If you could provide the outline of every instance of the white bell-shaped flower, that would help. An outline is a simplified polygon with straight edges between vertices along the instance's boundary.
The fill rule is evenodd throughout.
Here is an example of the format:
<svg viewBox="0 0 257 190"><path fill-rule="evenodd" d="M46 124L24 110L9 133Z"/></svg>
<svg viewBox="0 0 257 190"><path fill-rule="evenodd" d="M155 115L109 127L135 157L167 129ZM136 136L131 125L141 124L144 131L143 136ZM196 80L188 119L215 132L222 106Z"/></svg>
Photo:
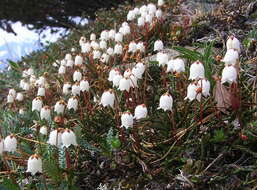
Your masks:
<svg viewBox="0 0 257 190"><path fill-rule="evenodd" d="M237 51L234 49L228 49L223 59L221 60L227 65L235 65L237 62L239 58L239 56L238 51Z"/></svg>
<svg viewBox="0 0 257 190"><path fill-rule="evenodd" d="M44 119L49 121L50 119L51 121L51 108L49 106L45 106L41 109L40 113L40 117L42 121Z"/></svg>
<svg viewBox="0 0 257 190"><path fill-rule="evenodd" d="M190 73L189 80L194 80L202 78L205 78L205 72L203 64L199 61L197 61L193 63L190 67Z"/></svg>
<svg viewBox="0 0 257 190"><path fill-rule="evenodd" d="M16 97L16 93L15 89L10 89L8 94L14 96L12 97Z"/></svg>
<svg viewBox="0 0 257 190"><path fill-rule="evenodd" d="M137 20L137 25L140 27L145 25L145 21L144 17L139 17Z"/></svg>
<svg viewBox="0 0 257 190"><path fill-rule="evenodd" d="M237 79L237 71L235 67L231 65L227 66L225 66L222 72L221 84L222 83L223 83L227 82L231 84L234 82L236 83Z"/></svg>
<svg viewBox="0 0 257 190"><path fill-rule="evenodd" d="M54 130L50 132L48 141L46 142L49 144L53 146L55 146L59 148L60 148L62 143L61 132L58 130Z"/></svg>
<svg viewBox="0 0 257 190"><path fill-rule="evenodd" d="M30 90L30 84L28 83L24 83L23 90L27 91Z"/></svg>
<svg viewBox="0 0 257 190"><path fill-rule="evenodd" d="M130 81L130 86L133 88L138 88L137 79L138 78L134 76L136 75L131 74L129 77Z"/></svg>
<svg viewBox="0 0 257 190"><path fill-rule="evenodd" d="M163 14L161 9L158 9L155 14L156 18L158 19L162 18L162 16Z"/></svg>
<svg viewBox="0 0 257 190"><path fill-rule="evenodd" d="M0 136L0 155L2 155L4 150L4 141L3 138L2 140Z"/></svg>
<svg viewBox="0 0 257 190"><path fill-rule="evenodd" d="M138 105L135 109L134 116L134 118L137 120L141 119L146 118L148 113L147 108L145 104L140 104L142 105Z"/></svg>
<svg viewBox="0 0 257 190"><path fill-rule="evenodd" d="M68 52L65 56L65 60L72 60L72 55L69 53Z"/></svg>
<svg viewBox="0 0 257 190"><path fill-rule="evenodd" d="M135 19L136 18L136 14L135 14L134 10L130 10L127 15L127 21L131 21Z"/></svg>
<svg viewBox="0 0 257 190"><path fill-rule="evenodd" d="M81 47L81 52L84 53L89 53L91 50L91 45L88 41L87 43L83 43Z"/></svg>
<svg viewBox="0 0 257 190"><path fill-rule="evenodd" d="M99 44L100 48L100 49L104 50L107 49L107 42L103 40L101 40Z"/></svg>
<svg viewBox="0 0 257 190"><path fill-rule="evenodd" d="M28 75L33 75L34 73L34 72L33 68L29 68L27 71Z"/></svg>
<svg viewBox="0 0 257 190"><path fill-rule="evenodd" d="M73 74L73 81L76 81L74 82L78 81L79 82L82 78L82 73L78 70L76 70Z"/></svg>
<svg viewBox="0 0 257 190"><path fill-rule="evenodd" d="M121 127L125 127L127 129L133 127L133 115L128 111L129 112L124 112L121 116Z"/></svg>
<svg viewBox="0 0 257 190"><path fill-rule="evenodd" d="M116 44L114 47L114 54L121 55L123 50L122 45L120 44Z"/></svg>
<svg viewBox="0 0 257 190"><path fill-rule="evenodd" d="M121 27L119 31L121 33L125 36L126 35L130 34L131 30L130 32L130 28L129 25L125 25Z"/></svg>
<svg viewBox="0 0 257 190"><path fill-rule="evenodd" d="M4 151L11 152L15 152L17 148L17 140L13 134L12 134L8 136L4 139Z"/></svg>
<svg viewBox="0 0 257 190"><path fill-rule="evenodd" d="M132 74L139 79L141 79L143 74L145 70L145 65L142 63L138 63L133 67L132 72Z"/></svg>
<svg viewBox="0 0 257 190"><path fill-rule="evenodd" d="M136 16L140 15L140 11L138 7L135 7L133 10Z"/></svg>
<svg viewBox="0 0 257 190"><path fill-rule="evenodd" d="M145 46L143 42L138 42L137 45L137 49L139 52L144 53L145 51Z"/></svg>
<svg viewBox="0 0 257 190"><path fill-rule="evenodd" d="M78 55L75 57L75 65L77 66L81 66L83 64L83 60L82 56Z"/></svg>
<svg viewBox="0 0 257 190"><path fill-rule="evenodd" d="M196 99L199 101L200 101L201 97L201 95L200 90L198 93L198 89L201 89L199 85L196 83L192 83L188 85L187 90L187 97L186 95L185 100L189 99L189 101L192 101Z"/></svg>
<svg viewBox="0 0 257 190"><path fill-rule="evenodd" d="M185 72L185 65L183 60L179 58L175 59L173 59L169 61L167 65L168 65L167 70L167 72L174 72L178 73Z"/></svg>
<svg viewBox="0 0 257 190"><path fill-rule="evenodd" d="M148 13L151 14L155 14L156 10L157 10L156 6L152 3L151 3L147 5Z"/></svg>
<svg viewBox="0 0 257 190"><path fill-rule="evenodd" d="M157 6L158 5L159 6L163 6L165 4L164 0L158 0Z"/></svg>
<svg viewBox="0 0 257 190"><path fill-rule="evenodd" d="M9 94L8 96L7 94L7 103L13 103L15 98L14 96L13 98L13 96Z"/></svg>
<svg viewBox="0 0 257 190"><path fill-rule="evenodd" d="M25 113L25 110L22 108L19 109L19 114L22 115L26 114Z"/></svg>
<svg viewBox="0 0 257 190"><path fill-rule="evenodd" d="M45 88L43 87L39 87L38 89L37 96L45 96Z"/></svg>
<svg viewBox="0 0 257 190"><path fill-rule="evenodd" d="M78 108L78 101L76 97L72 97L70 98L69 98L67 107L70 111L72 108L75 112Z"/></svg>
<svg viewBox="0 0 257 190"><path fill-rule="evenodd" d="M24 79L23 79L21 80L20 81L19 86L22 90L25 82L26 83Z"/></svg>
<svg viewBox="0 0 257 190"><path fill-rule="evenodd" d="M82 44L86 42L86 38L83 36L82 35L79 41L79 45L82 46Z"/></svg>
<svg viewBox="0 0 257 190"><path fill-rule="evenodd" d="M163 109L165 111L172 110L173 103L173 99L171 95L168 93L163 94L160 98L159 102L159 106L158 109Z"/></svg>
<svg viewBox="0 0 257 190"><path fill-rule="evenodd" d="M108 54L104 53L103 53L100 60L102 63L108 63L110 56Z"/></svg>
<svg viewBox="0 0 257 190"><path fill-rule="evenodd" d="M210 96L210 82L206 79L201 79L198 81L198 85L201 89L201 92L205 97Z"/></svg>
<svg viewBox="0 0 257 190"><path fill-rule="evenodd" d="M112 29L110 30L108 35L109 39L113 39L111 40L115 39L115 35L116 33L114 29Z"/></svg>
<svg viewBox="0 0 257 190"><path fill-rule="evenodd" d="M128 78L132 73L130 68L129 68L127 69L126 69L123 75L123 76Z"/></svg>
<svg viewBox="0 0 257 190"><path fill-rule="evenodd" d="M16 98L16 100L21 102L22 100L23 102L24 97L22 93L17 93Z"/></svg>
<svg viewBox="0 0 257 190"><path fill-rule="evenodd" d="M113 77L113 82L112 80L113 84L113 87L118 87L120 83L120 80L124 77L119 73L117 74Z"/></svg>
<svg viewBox="0 0 257 190"><path fill-rule="evenodd" d="M164 48L163 43L161 40L157 40L156 42L155 40L154 47L154 51L159 51L163 50L163 46Z"/></svg>
<svg viewBox="0 0 257 190"><path fill-rule="evenodd" d="M58 74L65 74L66 72L66 67L62 65L61 65L58 70Z"/></svg>
<svg viewBox="0 0 257 190"><path fill-rule="evenodd" d="M119 32L115 34L115 42L122 42L123 40L123 34Z"/></svg>
<svg viewBox="0 0 257 190"><path fill-rule="evenodd" d="M80 93L80 84L78 83L76 83L72 85L72 91L71 89L72 95L76 96L77 94L79 97Z"/></svg>
<svg viewBox="0 0 257 190"><path fill-rule="evenodd" d="M124 77L120 80L118 89L122 91L123 91L127 90L125 91L129 92L131 86L130 85L130 80L131 79L127 78Z"/></svg>
<svg viewBox="0 0 257 190"><path fill-rule="evenodd" d="M72 68L74 64L74 61L72 60L67 60L66 65L66 67L71 67Z"/></svg>
<svg viewBox="0 0 257 190"><path fill-rule="evenodd" d="M112 107L113 107L115 99L115 96L113 90L112 91L111 89L106 91L102 94L101 98L100 103L101 104L105 107L109 106Z"/></svg>
<svg viewBox="0 0 257 190"><path fill-rule="evenodd" d="M64 59L62 61L61 59L60 65L65 66L66 66L67 61Z"/></svg>
<svg viewBox="0 0 257 190"><path fill-rule="evenodd" d="M64 129L64 130L61 136L62 142L64 147L68 147L67 148L71 145L77 146L78 145L76 140L76 136L74 132L72 130L68 129Z"/></svg>
<svg viewBox="0 0 257 190"><path fill-rule="evenodd" d="M129 43L129 47L128 52L135 53L137 50L137 44L133 41Z"/></svg>
<svg viewBox="0 0 257 190"><path fill-rule="evenodd" d="M113 56L114 54L114 49L110 47L109 47L106 52L108 55Z"/></svg>
<svg viewBox="0 0 257 190"><path fill-rule="evenodd" d="M100 48L100 46L98 42L94 41L93 40L90 44L94 51L95 50L99 50Z"/></svg>
<svg viewBox="0 0 257 190"><path fill-rule="evenodd" d="M227 50L232 49L236 49L234 50L238 51L239 54L241 50L240 45L241 47L240 42L236 37L232 36L230 36L227 41L226 44Z"/></svg>
<svg viewBox="0 0 257 190"><path fill-rule="evenodd" d="M93 53L93 59L100 59L101 57L101 52L97 50L94 50Z"/></svg>
<svg viewBox="0 0 257 190"><path fill-rule="evenodd" d="M42 98L41 97L37 97L33 99L32 104L32 111L33 111L35 110L40 111L43 105Z"/></svg>
<svg viewBox="0 0 257 190"><path fill-rule="evenodd" d="M39 133L43 135L47 135L47 132L48 130L46 126L41 126L43 127L40 127Z"/></svg>
<svg viewBox="0 0 257 190"><path fill-rule="evenodd" d="M90 85L89 87L89 82L86 80L81 80L80 83L80 89L82 92L89 91Z"/></svg>
<svg viewBox="0 0 257 190"><path fill-rule="evenodd" d="M69 83L64 83L63 88L63 94L67 95L68 94L70 93L71 88L71 84Z"/></svg>
<svg viewBox="0 0 257 190"><path fill-rule="evenodd" d="M90 41L95 41L96 39L96 34L92 33L90 35Z"/></svg>
<svg viewBox="0 0 257 190"><path fill-rule="evenodd" d="M145 12L147 12L147 6L146 5L142 5L139 9L140 13L141 14Z"/></svg>
<svg viewBox="0 0 257 190"><path fill-rule="evenodd" d="M46 81L45 77L41 76L37 79L39 80L36 80L36 86L45 86L45 81Z"/></svg>
<svg viewBox="0 0 257 190"><path fill-rule="evenodd" d="M149 24L151 24L153 19L153 16L151 14L147 14L145 18L145 22Z"/></svg>
<svg viewBox="0 0 257 190"><path fill-rule="evenodd" d="M107 41L108 39L109 32L107 30L103 30L105 31L102 31L100 35L100 39L103 40Z"/></svg>
<svg viewBox="0 0 257 190"><path fill-rule="evenodd" d="M62 100L61 100L57 102L56 103L54 107L54 111L58 114L62 114L64 112L65 106L65 102Z"/></svg>
<svg viewBox="0 0 257 190"><path fill-rule="evenodd" d="M118 74L120 74L119 69L115 68L113 69L111 69L110 73L109 71L108 81L113 81L114 76Z"/></svg>
<svg viewBox="0 0 257 190"><path fill-rule="evenodd" d="M165 66L168 62L168 55L164 53L160 52L158 53L157 54L156 60L159 62L159 66Z"/></svg>
<svg viewBox="0 0 257 190"><path fill-rule="evenodd" d="M30 156L27 163L27 171L25 172L29 172L33 175L35 175L37 172L42 173L42 160L37 154L33 154L35 155Z"/></svg>

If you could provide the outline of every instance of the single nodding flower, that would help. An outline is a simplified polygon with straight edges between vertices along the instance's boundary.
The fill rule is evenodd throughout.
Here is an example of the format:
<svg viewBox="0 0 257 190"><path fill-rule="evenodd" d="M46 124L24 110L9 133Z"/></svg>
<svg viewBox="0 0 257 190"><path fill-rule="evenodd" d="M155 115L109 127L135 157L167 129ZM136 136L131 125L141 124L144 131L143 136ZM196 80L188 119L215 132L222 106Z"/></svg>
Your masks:
<svg viewBox="0 0 257 190"><path fill-rule="evenodd" d="M78 145L76 140L76 136L74 132L72 130L68 129L64 129L64 130L61 136L62 142L64 147L68 147L67 148L71 145L77 146Z"/></svg>
<svg viewBox="0 0 257 190"><path fill-rule="evenodd" d="M133 115L128 111L126 112L124 112L121 116L121 127L125 127L127 129L133 127Z"/></svg>
<svg viewBox="0 0 257 190"><path fill-rule="evenodd" d="M111 107L115 106L114 105L115 96L113 90L108 90L106 91L102 94L100 104L101 104L105 107L109 106Z"/></svg>
<svg viewBox="0 0 257 190"><path fill-rule="evenodd" d="M160 98L159 102L159 106L158 109L163 109L165 111L172 110L173 103L173 99L171 95L168 93L163 94Z"/></svg>
<svg viewBox="0 0 257 190"><path fill-rule="evenodd" d="M222 72L221 84L222 83L223 83L227 82L231 84L234 82L236 83L237 79L237 72L236 68L232 65L227 65L229 66L225 66Z"/></svg>
<svg viewBox="0 0 257 190"><path fill-rule="evenodd" d="M8 136L4 139L3 145L4 143L4 151L11 152L15 152L17 148L17 140L13 134L12 134Z"/></svg>
<svg viewBox="0 0 257 190"><path fill-rule="evenodd" d="M142 119L147 117L147 112L148 114L147 107L144 105L146 104L143 104L139 105L135 108L134 117L136 120Z"/></svg>
<svg viewBox="0 0 257 190"><path fill-rule="evenodd" d="M33 175L35 175L37 172L42 173L42 159L36 154L32 155L31 155L28 160L27 165L27 171L25 172L29 172Z"/></svg>
<svg viewBox="0 0 257 190"><path fill-rule="evenodd" d="M194 80L202 78L205 78L205 72L203 64L199 61L197 61L193 63L190 67L190 73L189 80Z"/></svg>

